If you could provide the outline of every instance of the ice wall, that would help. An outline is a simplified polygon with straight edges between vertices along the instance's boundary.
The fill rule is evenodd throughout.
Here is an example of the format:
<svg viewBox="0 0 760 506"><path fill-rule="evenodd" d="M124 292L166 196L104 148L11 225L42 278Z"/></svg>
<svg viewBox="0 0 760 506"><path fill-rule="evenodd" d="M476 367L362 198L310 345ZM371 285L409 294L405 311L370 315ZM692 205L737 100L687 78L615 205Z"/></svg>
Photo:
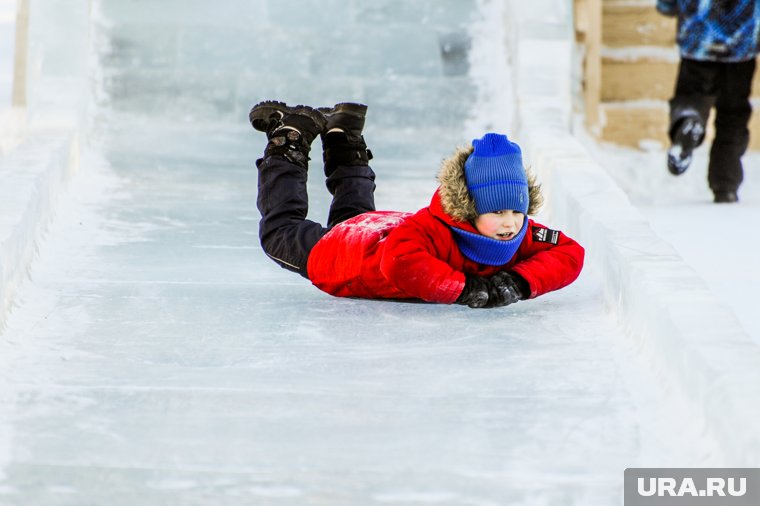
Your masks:
<svg viewBox="0 0 760 506"><path fill-rule="evenodd" d="M468 111L468 97L473 97L476 89L467 74L469 41L467 29L475 11L475 1L386 1L382 2L303 0L295 7L281 3L233 0L219 4L172 1L166 2L100 0L96 2L103 21L118 20L109 30L110 45L101 57L106 71L107 93L115 109L163 116L173 121L231 122L246 125L250 106L261 100L270 99L320 106L345 101L370 103L366 137L384 158L408 159L409 150L432 152L463 142L457 131ZM459 27L452 20L460 19Z"/></svg>
<svg viewBox="0 0 760 506"><path fill-rule="evenodd" d="M77 164L80 147L80 133L86 122L89 92L90 34L90 0L39 0L29 3L29 34L27 75L22 79L26 84L26 106L6 118L14 123L1 129L4 145L13 147L0 161L0 296L0 328L2 328L17 289L27 272L45 228L54 214L59 193Z"/></svg>
<svg viewBox="0 0 760 506"><path fill-rule="evenodd" d="M28 122L35 128L77 128L84 123L91 88L90 73L91 56L90 21L90 0L34 0L29 2L29 32L27 72L27 100Z"/></svg>

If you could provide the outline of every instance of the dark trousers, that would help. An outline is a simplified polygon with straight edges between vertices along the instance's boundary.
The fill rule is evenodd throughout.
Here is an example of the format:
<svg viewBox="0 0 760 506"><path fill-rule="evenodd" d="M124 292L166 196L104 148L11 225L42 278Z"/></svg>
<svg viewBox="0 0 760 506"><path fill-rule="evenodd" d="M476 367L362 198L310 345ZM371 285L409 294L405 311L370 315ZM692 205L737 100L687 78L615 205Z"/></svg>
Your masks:
<svg viewBox="0 0 760 506"><path fill-rule="evenodd" d="M339 165L327 170L326 186L333 197L329 210L327 227L306 218L308 210L307 169L292 163L282 156L275 155L257 160L258 176L258 189L257 206L261 214L259 225L259 237L265 253L282 267L308 277L306 268L309 255L316 242L334 226L350 218L368 211L374 211L375 174L368 165L348 166Z"/></svg>
<svg viewBox="0 0 760 506"><path fill-rule="evenodd" d="M685 117L696 113L702 121L702 126L706 125L710 109L714 106L716 110L715 123L715 138L711 147L708 171L708 182L713 191L736 191L743 180L743 168L740 160L747 148L749 141L749 133L748 124L752 110L749 98L751 93L752 83L756 63L755 59L743 62L715 62L691 60L683 58L680 63L674 96L670 101L670 135L672 139L679 122Z"/></svg>

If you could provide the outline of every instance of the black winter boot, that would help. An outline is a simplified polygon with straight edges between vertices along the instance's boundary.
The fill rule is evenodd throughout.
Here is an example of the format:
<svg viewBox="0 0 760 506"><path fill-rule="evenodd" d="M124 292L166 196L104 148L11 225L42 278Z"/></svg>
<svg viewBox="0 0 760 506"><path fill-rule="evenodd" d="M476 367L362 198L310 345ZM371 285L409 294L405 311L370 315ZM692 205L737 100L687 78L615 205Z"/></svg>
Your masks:
<svg viewBox="0 0 760 506"><path fill-rule="evenodd" d="M362 134L366 116L367 106L363 104L353 103L340 103L330 108L321 108L317 109L326 117L326 124L322 133L323 155L325 173L328 177L339 166L366 166L373 157L372 153L367 147Z"/></svg>
<svg viewBox="0 0 760 506"><path fill-rule="evenodd" d="M738 202L738 196L736 191L726 190L715 190L714 193L714 203L734 203Z"/></svg>
<svg viewBox="0 0 760 506"><path fill-rule="evenodd" d="M327 120L323 133L323 137L329 131L336 128L341 129L346 132L349 136L356 137L361 137L365 121L366 113L368 106L363 104L346 102L337 104L331 108L325 107L318 108L318 111L322 113Z"/></svg>
<svg viewBox="0 0 760 506"><path fill-rule="evenodd" d="M684 117L675 127L672 137L672 145L668 152L668 168L671 174L676 175L683 174L688 168L692 159L692 152L703 140L705 132L704 126L697 115Z"/></svg>
<svg viewBox="0 0 760 506"><path fill-rule="evenodd" d="M306 168L308 165L310 147L315 137L323 132L327 120L322 113L308 106L301 105L289 106L284 103L275 101L264 101L254 106L249 113L249 119L254 129L265 132L269 141L265 150L264 156L282 155L291 162Z"/></svg>

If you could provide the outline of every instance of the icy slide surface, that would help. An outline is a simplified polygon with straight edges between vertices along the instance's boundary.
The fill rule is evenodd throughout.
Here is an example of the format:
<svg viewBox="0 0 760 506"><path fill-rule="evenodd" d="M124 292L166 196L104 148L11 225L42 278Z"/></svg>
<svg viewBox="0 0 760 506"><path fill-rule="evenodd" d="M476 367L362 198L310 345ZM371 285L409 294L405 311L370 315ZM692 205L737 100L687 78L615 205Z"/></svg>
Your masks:
<svg viewBox="0 0 760 506"><path fill-rule="evenodd" d="M439 161L468 139L477 87L467 72L468 27L478 16L475 1L300 1L298 10L276 2L171 2L95 1L96 106L81 169L65 195L0 340L0 368L4 377L0 418L0 504L6 505L217 505L500 504L604 505L621 503L624 468L710 464L717 458L701 435L683 430L678 403L661 390L602 303L601 288L591 268L567 289L499 310L471 310L465 307L331 298L268 260L258 245L255 160L263 150L263 137L246 123L251 104L269 98L320 105L351 99L371 104L366 137L375 155L378 208L413 210L429 202ZM320 175L320 141L316 141L311 168L312 218L324 219L328 202ZM550 211L537 220L552 224Z"/></svg>

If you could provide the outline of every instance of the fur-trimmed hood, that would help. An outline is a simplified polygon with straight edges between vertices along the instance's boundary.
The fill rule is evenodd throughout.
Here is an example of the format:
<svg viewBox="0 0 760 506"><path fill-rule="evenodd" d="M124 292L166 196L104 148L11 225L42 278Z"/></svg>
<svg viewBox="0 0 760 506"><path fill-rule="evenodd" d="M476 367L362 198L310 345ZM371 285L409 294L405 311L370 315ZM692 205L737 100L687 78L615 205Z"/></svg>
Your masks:
<svg viewBox="0 0 760 506"><path fill-rule="evenodd" d="M465 162L474 150L472 146L457 148L453 155L443 161L438 176L438 180L440 184L439 193L444 212L456 221L465 222L472 222L478 215L476 210L475 203L470 194L467 187L464 170ZM529 203L528 214L532 215L536 213L543 203L543 198L539 184L537 184L535 176L531 171L526 168L529 192Z"/></svg>

